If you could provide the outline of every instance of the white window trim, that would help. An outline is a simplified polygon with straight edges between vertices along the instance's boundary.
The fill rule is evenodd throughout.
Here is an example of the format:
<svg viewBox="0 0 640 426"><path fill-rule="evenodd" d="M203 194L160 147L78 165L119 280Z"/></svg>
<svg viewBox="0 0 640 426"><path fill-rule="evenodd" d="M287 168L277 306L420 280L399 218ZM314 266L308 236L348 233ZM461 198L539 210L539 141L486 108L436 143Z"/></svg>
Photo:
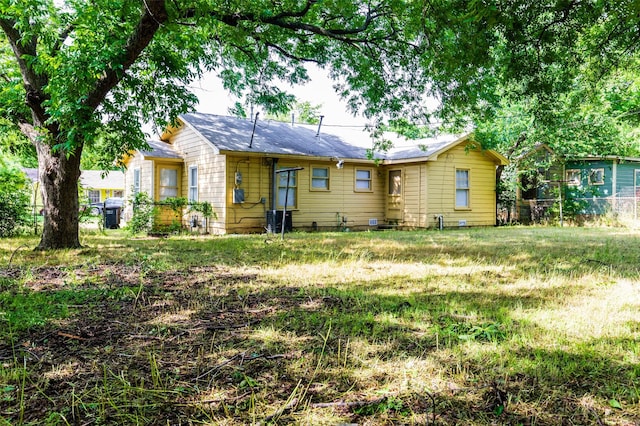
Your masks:
<svg viewBox="0 0 640 426"><path fill-rule="evenodd" d="M194 166L189 166L188 171L188 203L195 203L199 201L199 171L197 165L192 165ZM193 170L195 170L195 176L196 180L195 185L192 179L193 175L192 174ZM192 197L192 189L195 189L195 197Z"/></svg>
<svg viewBox="0 0 640 426"><path fill-rule="evenodd" d="M101 197L101 190L89 189L87 191L87 199L88 199L90 203L97 203L102 202ZM97 197L94 196L97 195ZM94 197L91 196L93 195Z"/></svg>
<svg viewBox="0 0 640 426"><path fill-rule="evenodd" d="M455 210L471 210L471 176L470 169L464 168L455 168L454 175L454 183L455 181L454 190L454 202ZM457 174L459 171L463 171L467 172L467 188L460 187L459 189L458 185ZM457 196L459 190L465 190L467 195L466 200L467 198L467 206L461 206L457 204L458 197Z"/></svg>
<svg viewBox="0 0 640 426"><path fill-rule="evenodd" d="M141 190L141 170L139 167L133 169L133 178L132 191L134 196L140 192ZM136 173L138 178L136 183Z"/></svg>

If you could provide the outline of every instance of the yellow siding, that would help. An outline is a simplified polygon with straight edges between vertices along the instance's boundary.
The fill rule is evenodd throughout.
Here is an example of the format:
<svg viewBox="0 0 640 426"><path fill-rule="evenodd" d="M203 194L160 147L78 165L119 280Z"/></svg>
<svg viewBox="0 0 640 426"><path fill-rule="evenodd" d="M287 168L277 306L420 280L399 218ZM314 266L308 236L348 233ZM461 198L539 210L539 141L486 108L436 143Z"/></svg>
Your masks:
<svg viewBox="0 0 640 426"><path fill-rule="evenodd" d="M473 226L494 225L496 220L495 181L495 173L496 165L492 159L479 150L465 150L464 143L440 155L437 161L427 163L427 177L429 198L427 204L427 226L437 226L436 215L443 215L445 227L458 227L460 220L466 220L466 226ZM455 209L455 173L456 169L468 169L470 182L470 209Z"/></svg>
<svg viewBox="0 0 640 426"><path fill-rule="evenodd" d="M313 229L315 223L318 229L326 229L335 230L344 228L353 229L369 229L369 219L376 219L381 223L384 218L384 199L383 195L385 180L383 170L372 164L356 164L346 161L342 169L335 168L335 162L319 162L307 162L298 164L306 169L300 172L298 192L298 210L294 211L292 219L294 228ZM328 167L330 176L328 191L311 190L311 175L313 167ZM372 191L355 191L355 174L357 169L370 170Z"/></svg>
<svg viewBox="0 0 640 426"><path fill-rule="evenodd" d="M404 213L403 220L400 224L404 227L412 228L423 227L427 226L426 221L427 203L426 174L426 168L424 163L413 165L408 165L402 168L403 182Z"/></svg>
<svg viewBox="0 0 640 426"><path fill-rule="evenodd" d="M311 161L279 159L277 164L278 168L304 167L296 173L296 206L292 210L292 222L295 229L311 230L315 228L335 230L344 228L355 229L369 229L369 219L374 218L381 222L384 216L384 202L381 196L384 183L384 176L378 176L378 169L371 164L356 166L346 163L343 169L337 169L334 162ZM227 231L235 233L264 231L266 224L266 213L271 207L271 179L272 170L271 159L237 156L229 156L228 163L226 185L228 189L226 197L227 207ZM329 191L311 190L311 167L327 167L329 171ZM355 179L354 174L356 168L371 169L373 192L358 192L354 191ZM237 187L244 190L245 200L244 204L232 204L236 170L242 174L242 183Z"/></svg>
<svg viewBox="0 0 640 426"><path fill-rule="evenodd" d="M226 222L227 232L234 233L263 232L266 225L266 212L270 199L270 187L269 182L271 171L270 161L260 157L236 156L228 156L225 183L227 190L224 197L226 202ZM233 204L233 198L234 189L244 190L244 202ZM236 172L240 175L241 180L236 186Z"/></svg>

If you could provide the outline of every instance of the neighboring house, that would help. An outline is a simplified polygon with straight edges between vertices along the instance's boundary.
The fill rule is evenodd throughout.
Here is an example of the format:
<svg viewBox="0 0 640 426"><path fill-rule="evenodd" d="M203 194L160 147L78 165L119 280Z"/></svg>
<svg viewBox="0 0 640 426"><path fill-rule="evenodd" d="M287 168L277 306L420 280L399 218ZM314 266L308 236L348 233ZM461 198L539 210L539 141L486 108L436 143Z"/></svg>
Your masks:
<svg viewBox="0 0 640 426"><path fill-rule="evenodd" d="M106 172L98 170L84 170L81 172L80 183L83 189L85 197L89 199L89 204L94 203L103 203L107 198L116 197L124 197L124 173L121 171L110 171Z"/></svg>
<svg viewBox="0 0 640 426"><path fill-rule="evenodd" d="M210 202L216 215L207 230L216 233L244 233L278 229L286 203L285 227L302 230L375 229L381 226L416 228L462 226L496 225L495 169L497 165L508 163L504 157L492 150L482 150L469 134L461 137L447 136L415 142L412 149L397 149L370 160L361 140L350 142L321 130L278 122L250 120L197 113L181 115L178 127L167 129L159 141L149 141L150 151L137 151L126 158L125 188L127 200L138 192L145 192L158 201L171 197L185 197L191 202ZM186 209L181 220L183 224L202 225L202 220ZM129 218L133 212L129 206L125 211L125 218Z"/></svg>
<svg viewBox="0 0 640 426"><path fill-rule="evenodd" d="M80 184L84 195L89 201L89 203L103 203L107 198L114 197L124 197L124 173L120 171L109 171L103 176L105 172L97 170L81 170ZM42 207L42 199L39 193L39 180L38 169L32 168L25 168L23 170L32 183L35 191L39 196L32 198L32 203L39 207L38 212Z"/></svg>
<svg viewBox="0 0 640 426"><path fill-rule="evenodd" d="M591 156L568 158L556 157L549 147L542 145L535 149L534 157L543 155L547 161L546 166L533 173L521 173L517 202L520 219L524 223L544 217L546 209L559 200L560 194L565 201L569 200L578 206L577 214L585 217L596 216L612 212L634 219L638 219L638 197L640 197L640 158L613 156ZM558 188L562 188L562 193L558 193Z"/></svg>

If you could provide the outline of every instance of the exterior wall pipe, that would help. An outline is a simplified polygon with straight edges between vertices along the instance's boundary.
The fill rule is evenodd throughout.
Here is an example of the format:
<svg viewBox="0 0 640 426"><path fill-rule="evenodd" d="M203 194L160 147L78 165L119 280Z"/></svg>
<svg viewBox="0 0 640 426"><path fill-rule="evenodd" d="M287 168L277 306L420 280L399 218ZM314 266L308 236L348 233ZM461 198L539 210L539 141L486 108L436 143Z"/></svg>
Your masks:
<svg viewBox="0 0 640 426"><path fill-rule="evenodd" d="M278 189L277 181L278 177L276 172L277 168L278 159L273 157L272 162L272 168L271 172L272 176L272 185L270 205L270 208L275 216L276 205L277 201L277 187Z"/></svg>

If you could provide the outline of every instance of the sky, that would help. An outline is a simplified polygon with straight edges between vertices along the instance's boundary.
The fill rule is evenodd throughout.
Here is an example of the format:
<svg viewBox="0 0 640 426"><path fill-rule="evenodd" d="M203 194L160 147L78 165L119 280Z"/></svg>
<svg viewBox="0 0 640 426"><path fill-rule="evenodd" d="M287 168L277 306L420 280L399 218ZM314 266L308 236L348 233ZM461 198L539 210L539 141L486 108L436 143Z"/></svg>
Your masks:
<svg viewBox="0 0 640 426"><path fill-rule="evenodd" d="M355 117L348 111L346 102L341 100L332 87L333 83L324 71L309 64L308 71L311 81L304 85L292 86L283 84L282 89L293 94L302 102L306 101L314 105L321 105L320 112L323 116L323 126L353 126L359 128L363 128L367 122L362 116ZM229 115L229 108L233 106L237 99L229 94L223 87L221 82L214 74L210 74L190 87L200 101L197 107L198 112L222 115ZM264 117L262 110L260 115Z"/></svg>

